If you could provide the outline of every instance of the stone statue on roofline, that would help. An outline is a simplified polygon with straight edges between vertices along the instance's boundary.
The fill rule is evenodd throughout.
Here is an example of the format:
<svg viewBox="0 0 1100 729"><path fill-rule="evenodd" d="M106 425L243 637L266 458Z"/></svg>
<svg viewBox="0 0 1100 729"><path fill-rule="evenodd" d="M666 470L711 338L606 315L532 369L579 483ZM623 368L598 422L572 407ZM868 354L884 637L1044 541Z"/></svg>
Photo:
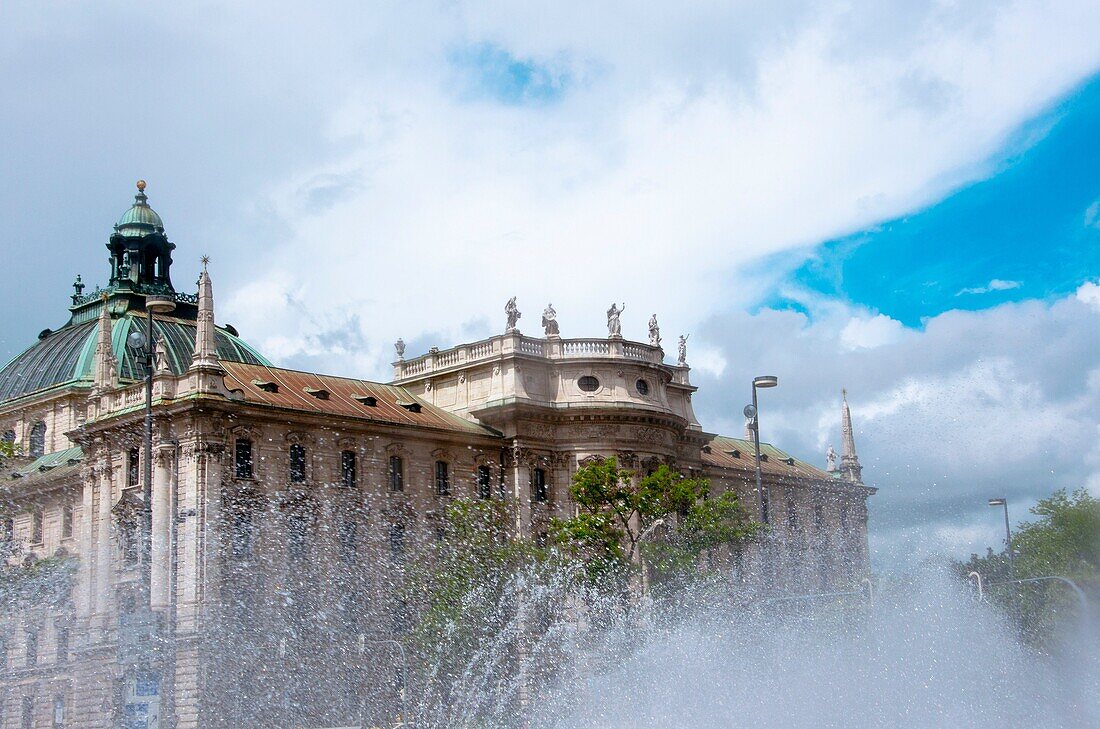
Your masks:
<svg viewBox="0 0 1100 729"><path fill-rule="evenodd" d="M167 353L167 348L163 337L157 336L154 341L154 352L155 374L171 374L171 370Z"/></svg>
<svg viewBox="0 0 1100 729"><path fill-rule="evenodd" d="M620 308L613 302L607 312L607 324L609 337L621 338L621 330L620 315L625 309L625 302Z"/></svg>
<svg viewBox="0 0 1100 729"><path fill-rule="evenodd" d="M559 336L559 326L556 317L556 312L551 302L544 311L542 315L542 324L546 337L555 337Z"/></svg>
<svg viewBox="0 0 1100 729"><path fill-rule="evenodd" d="M394 344L398 360L403 360L405 352L406 345L402 338L399 337L395 344Z"/></svg>
<svg viewBox="0 0 1100 729"><path fill-rule="evenodd" d="M827 472L832 473L837 472L837 465L838 455L833 446L830 444L826 453L827 465Z"/></svg>
<svg viewBox="0 0 1100 729"><path fill-rule="evenodd" d="M516 330L516 326L519 318L521 318L521 313L518 309L516 301L517 297L513 296L508 301L505 307L505 311L507 319L506 333L514 333Z"/></svg>
<svg viewBox="0 0 1100 729"><path fill-rule="evenodd" d="M686 343L690 335L680 335L678 342L678 357L677 364L680 366L686 366Z"/></svg>
<svg viewBox="0 0 1100 729"><path fill-rule="evenodd" d="M648 322L649 340L650 345L657 347L659 347L661 342L660 331L657 319L656 314L653 314Z"/></svg>

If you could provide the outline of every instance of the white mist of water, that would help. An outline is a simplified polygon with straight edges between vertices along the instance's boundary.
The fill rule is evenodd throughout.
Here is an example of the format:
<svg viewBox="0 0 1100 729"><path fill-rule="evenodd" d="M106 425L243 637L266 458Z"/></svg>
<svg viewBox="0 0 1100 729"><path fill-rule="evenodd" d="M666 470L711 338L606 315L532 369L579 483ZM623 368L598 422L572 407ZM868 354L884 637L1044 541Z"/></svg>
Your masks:
<svg viewBox="0 0 1100 729"><path fill-rule="evenodd" d="M881 596L872 607L849 604L845 609L774 604L738 611L704 601L693 606L691 617L668 628L620 629L603 638L591 654L578 654L553 700L535 708L535 726L619 729L629 727L785 727L1100 727L1096 645L1081 644L1059 657L1041 656L1019 642L1005 616L992 606L976 603L961 585L944 574L929 572Z"/></svg>

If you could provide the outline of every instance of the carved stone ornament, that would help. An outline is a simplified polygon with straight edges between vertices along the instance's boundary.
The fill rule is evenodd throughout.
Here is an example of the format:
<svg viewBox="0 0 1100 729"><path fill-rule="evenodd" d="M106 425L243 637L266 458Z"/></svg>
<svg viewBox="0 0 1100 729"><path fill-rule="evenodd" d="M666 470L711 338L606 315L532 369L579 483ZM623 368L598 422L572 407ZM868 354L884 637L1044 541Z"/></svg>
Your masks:
<svg viewBox="0 0 1100 729"><path fill-rule="evenodd" d="M385 451L388 456L398 456L400 457L404 455L406 451L406 447L401 443L392 443L385 446Z"/></svg>

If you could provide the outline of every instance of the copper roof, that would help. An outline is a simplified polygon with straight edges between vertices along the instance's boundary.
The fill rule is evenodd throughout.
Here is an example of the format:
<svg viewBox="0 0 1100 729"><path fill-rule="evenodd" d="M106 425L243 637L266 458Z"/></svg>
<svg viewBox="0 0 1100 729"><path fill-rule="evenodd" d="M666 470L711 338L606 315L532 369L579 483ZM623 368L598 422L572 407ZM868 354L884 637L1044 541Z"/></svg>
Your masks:
<svg viewBox="0 0 1100 729"><path fill-rule="evenodd" d="M716 435L707 445L701 454L702 462L707 466L750 471L755 471L755 452L753 443L748 440ZM767 443L761 443L761 455L767 457L761 461L761 474L782 477L822 480L832 480L832 475L805 462L794 458L785 452ZM739 457L732 454L738 451Z"/></svg>
<svg viewBox="0 0 1100 729"><path fill-rule="evenodd" d="M482 435L497 436L493 431L436 407L414 396L405 388L362 380L303 372L261 365L222 361L226 374L224 381L227 388L240 392L248 403L365 420L383 423L426 427ZM357 395L362 400L372 396L377 403L373 406L356 399Z"/></svg>

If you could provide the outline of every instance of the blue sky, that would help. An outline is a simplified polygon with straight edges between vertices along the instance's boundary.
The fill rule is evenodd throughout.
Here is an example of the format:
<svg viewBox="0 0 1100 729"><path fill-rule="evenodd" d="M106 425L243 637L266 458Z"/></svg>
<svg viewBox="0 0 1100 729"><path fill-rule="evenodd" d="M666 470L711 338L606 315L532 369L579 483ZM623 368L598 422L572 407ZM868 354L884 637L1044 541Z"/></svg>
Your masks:
<svg viewBox="0 0 1100 729"><path fill-rule="evenodd" d="M781 254L765 265L799 264L761 304L778 308L791 307L806 311L804 293L842 299L881 313L915 328L926 318L954 309L978 310L1013 301L1064 296L1100 274L1100 132L1100 79L1094 77L1047 111L1023 124L985 164L989 177L954 192L936 203L855 233L821 243L803 260L803 251Z"/></svg>

